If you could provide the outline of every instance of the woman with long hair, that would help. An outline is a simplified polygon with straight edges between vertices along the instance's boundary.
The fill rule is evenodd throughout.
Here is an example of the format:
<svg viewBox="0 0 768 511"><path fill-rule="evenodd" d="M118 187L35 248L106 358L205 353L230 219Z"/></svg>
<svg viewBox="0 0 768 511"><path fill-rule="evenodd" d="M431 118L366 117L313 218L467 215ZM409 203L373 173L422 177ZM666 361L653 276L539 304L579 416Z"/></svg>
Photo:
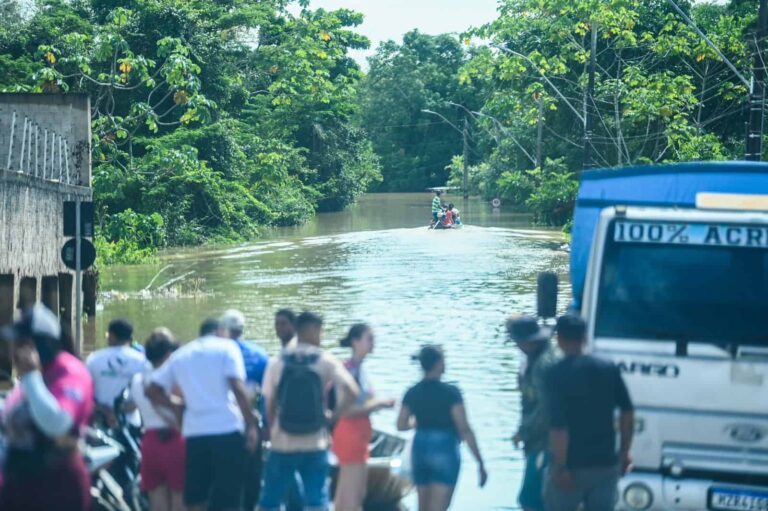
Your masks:
<svg viewBox="0 0 768 511"><path fill-rule="evenodd" d="M461 392L457 387L443 382L441 378L445 371L445 359L442 349L436 346L426 346L421 349L418 358L424 373L423 380L409 389L405 395L396 426L401 431L416 428L412 450L412 461L413 479L418 491L419 511L445 511L449 508L458 478L461 464L460 441L465 441L479 465L479 483L482 488L487 480L487 472L473 431L469 424Z"/></svg>
<svg viewBox="0 0 768 511"><path fill-rule="evenodd" d="M383 409L394 407L394 400L378 400L374 398L374 393L363 366L364 360L374 350L374 333L369 325L362 323L352 325L347 335L340 341L343 347L351 348L352 356L345 364L346 369L350 372L357 382L361 391L356 403L338 421L333 432L333 449L339 461L340 471L336 490L334 506L336 511L361 511L366 494L368 449L372 436L371 414Z"/></svg>

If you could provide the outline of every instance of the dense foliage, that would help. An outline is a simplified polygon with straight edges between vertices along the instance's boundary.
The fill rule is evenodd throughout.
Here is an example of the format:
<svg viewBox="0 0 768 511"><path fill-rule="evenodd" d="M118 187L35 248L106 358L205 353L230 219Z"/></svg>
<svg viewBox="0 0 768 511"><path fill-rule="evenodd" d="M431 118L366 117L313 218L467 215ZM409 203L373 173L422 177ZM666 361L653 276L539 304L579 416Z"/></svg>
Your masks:
<svg viewBox="0 0 768 511"><path fill-rule="evenodd" d="M363 18L350 10L312 10L302 1L300 13L290 14L285 0L40 0L34 4L4 3L0 32L0 85L2 89L46 92L83 91L90 95L93 113L94 190L101 236L100 251L108 260L132 262L167 244L193 244L212 239L243 240L255 235L259 226L302 222L317 210L343 208L380 176L377 158L365 133L351 119L357 108L355 87L362 74L347 50L366 48L369 41L352 30Z"/></svg>
<svg viewBox="0 0 768 511"><path fill-rule="evenodd" d="M461 185L463 149L460 130L463 117L470 121L470 186L473 192L533 211L542 222L561 224L569 219L579 171L583 168L585 112L590 111L596 116L592 148L595 165L606 167L633 164L743 157L748 90L720 58L665 0L502 0L498 19L459 38L432 38L413 33L401 46L390 43L379 48L364 83L363 125L376 135L375 146L380 151L385 189L417 191L447 178L449 185ZM740 0L724 3L678 3L745 77L749 78L757 3ZM593 29L597 37L595 100L587 99L588 69ZM446 118L441 119L421 109L436 111Z"/></svg>
<svg viewBox="0 0 768 511"><path fill-rule="evenodd" d="M385 42L374 52L365 76L348 52L368 47L367 39L355 31L363 17L351 10L312 10L306 0L241 0L7 0L0 4L0 89L46 92L85 91L93 98L94 184L100 224L100 253L112 261L137 261L163 245L193 244L213 239L240 240L254 236L259 226L299 223L319 210L341 210L364 191L421 191L430 186L461 186L464 166L468 166L470 191L535 213L539 222L567 223L585 157L584 126L588 111L595 116L594 134L589 146L596 167L689 160L739 158L743 155L748 86L665 0L500 0L498 19L460 35L427 35L412 30L400 42ZM681 7L748 80L754 48L755 1L705 2L678 1ZM588 69L593 34L596 39L595 96L588 95Z"/></svg>

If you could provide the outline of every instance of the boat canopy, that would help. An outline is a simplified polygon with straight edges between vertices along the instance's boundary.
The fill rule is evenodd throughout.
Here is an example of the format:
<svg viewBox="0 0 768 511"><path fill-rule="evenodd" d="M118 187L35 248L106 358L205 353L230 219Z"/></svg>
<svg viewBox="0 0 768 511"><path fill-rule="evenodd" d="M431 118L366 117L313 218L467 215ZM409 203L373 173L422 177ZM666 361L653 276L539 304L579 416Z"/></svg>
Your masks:
<svg viewBox="0 0 768 511"><path fill-rule="evenodd" d="M572 238L570 270L575 308L580 308L593 236L600 213L605 208L618 205L631 206L681 208L695 208L698 193L768 195L768 164L736 161L732 162L702 162L630 167L621 169L607 169L582 172L575 211Z"/></svg>

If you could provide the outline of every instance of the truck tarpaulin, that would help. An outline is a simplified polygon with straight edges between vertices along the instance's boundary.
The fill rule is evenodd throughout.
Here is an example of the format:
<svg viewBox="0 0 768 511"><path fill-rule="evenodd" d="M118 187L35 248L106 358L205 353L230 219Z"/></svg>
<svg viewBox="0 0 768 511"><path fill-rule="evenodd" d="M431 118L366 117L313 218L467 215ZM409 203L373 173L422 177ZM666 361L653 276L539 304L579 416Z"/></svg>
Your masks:
<svg viewBox="0 0 768 511"><path fill-rule="evenodd" d="M626 206L678 208L695 208L697 195L701 193L759 195L768 195L768 164L752 162L698 162L664 165L630 167L622 169L607 169L583 172L575 210L571 252L571 275L575 308L580 308L594 231L601 211L608 207L621 205Z"/></svg>

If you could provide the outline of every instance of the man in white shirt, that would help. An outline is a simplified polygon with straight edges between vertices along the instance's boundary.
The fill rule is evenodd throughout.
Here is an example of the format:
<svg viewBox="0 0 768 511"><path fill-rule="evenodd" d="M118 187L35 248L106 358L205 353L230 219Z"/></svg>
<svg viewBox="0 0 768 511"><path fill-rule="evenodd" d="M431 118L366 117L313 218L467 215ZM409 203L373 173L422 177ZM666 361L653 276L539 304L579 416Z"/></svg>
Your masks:
<svg viewBox="0 0 768 511"><path fill-rule="evenodd" d="M109 425L115 425L114 406L115 400L128 386L134 375L150 370L151 367L144 354L131 347L133 335L133 328L130 322L124 319L116 319L109 322L107 337L108 347L91 353L85 361L94 383L94 394L97 407L97 413L104 417ZM129 422L136 426L140 425L140 419L138 414L135 410L128 415Z"/></svg>
<svg viewBox="0 0 768 511"><path fill-rule="evenodd" d="M239 510L241 505L244 465L246 458L246 449L252 451L257 448L259 440L258 421L253 412L245 385L246 374L242 355L236 343L218 336L219 325L217 320L208 320L201 326L200 337L177 350L163 366L152 374L146 393L155 405L180 411L179 406L170 399L169 395L174 386L180 389L184 399L182 433L186 440L186 475L184 500L190 511L211 509L224 510Z"/></svg>

